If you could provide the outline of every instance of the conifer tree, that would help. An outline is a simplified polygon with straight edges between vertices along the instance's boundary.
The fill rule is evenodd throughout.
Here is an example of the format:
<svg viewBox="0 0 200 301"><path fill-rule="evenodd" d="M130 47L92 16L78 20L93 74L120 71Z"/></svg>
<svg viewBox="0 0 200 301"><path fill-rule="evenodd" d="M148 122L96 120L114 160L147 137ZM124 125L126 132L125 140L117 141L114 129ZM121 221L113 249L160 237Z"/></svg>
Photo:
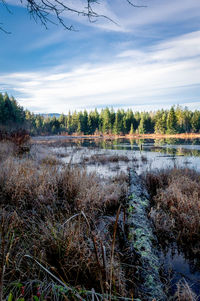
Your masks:
<svg viewBox="0 0 200 301"><path fill-rule="evenodd" d="M131 135L135 134L134 133L134 129L133 124L131 124L131 127L129 133Z"/></svg>
<svg viewBox="0 0 200 301"><path fill-rule="evenodd" d="M169 134L173 134L177 133L177 118L175 112L174 107L171 107L171 108L168 114L167 119L167 133Z"/></svg>

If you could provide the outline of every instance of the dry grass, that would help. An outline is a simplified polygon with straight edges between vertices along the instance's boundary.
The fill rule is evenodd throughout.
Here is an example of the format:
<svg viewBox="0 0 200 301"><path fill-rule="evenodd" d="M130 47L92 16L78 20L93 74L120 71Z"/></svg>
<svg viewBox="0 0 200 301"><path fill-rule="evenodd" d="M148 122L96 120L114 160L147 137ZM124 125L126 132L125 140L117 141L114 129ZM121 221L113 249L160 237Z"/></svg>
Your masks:
<svg viewBox="0 0 200 301"><path fill-rule="evenodd" d="M12 146L13 149L17 155L21 155L25 153L29 152L30 148L29 141L30 141L30 137L27 131L23 129L17 129L19 130L8 131L4 130L0 130L0 141L6 143L4 142L8 142L13 145Z"/></svg>
<svg viewBox="0 0 200 301"><path fill-rule="evenodd" d="M84 296L89 295L81 291L94 289L96 293L103 294L108 293L110 288L112 294L125 298L128 294L124 269L121 264L120 247L116 240L115 252L111 251L114 232L115 216L120 205L125 202L127 195L127 179L123 174L107 182L103 181L94 173L88 174L83 170L75 166L61 166L55 161L50 158L36 160L37 156L32 153L29 157L18 158L9 156L0 162L0 203L1 221L0 234L1 238L0 251L0 275L1 279L0 292L3 299L11 292L15 301L20 297L31 298L38 293L38 286L44 300L76 300L76 294L73 295L71 291L63 291L66 284L72 286ZM105 216L112 215L114 221L107 218L107 223L105 228L106 234L99 230ZM51 273L64 284L61 288L52 283ZM44 269L35 262L31 258L43 264ZM32 257L25 257L28 253ZM91 298L95 297L93 291ZM53 291L57 292L56 298Z"/></svg>
<svg viewBox="0 0 200 301"><path fill-rule="evenodd" d="M173 299L175 301L197 301L198 299L197 295L193 292L191 288L185 280L181 280L183 281L179 281L177 285L177 289Z"/></svg>
<svg viewBox="0 0 200 301"><path fill-rule="evenodd" d="M129 162L130 160L127 156L121 155L110 155L100 154L96 154L89 157L84 157L83 159L83 163L95 164L96 163L102 164L115 163L122 161L125 162Z"/></svg>
<svg viewBox="0 0 200 301"><path fill-rule="evenodd" d="M193 252L200 252L200 249L197 244L200 238L200 174L192 170L186 168L180 169L175 168L171 170L164 170L160 172L147 174L146 179L147 185L152 197L152 203L151 216L155 224L157 230L161 235L165 234L167 236L172 238L181 243L194 243L196 247L193 244Z"/></svg>
<svg viewBox="0 0 200 301"><path fill-rule="evenodd" d="M15 147L13 143L8 141L4 141L0 143L0 161L2 161L7 160L5 159L9 157L7 156L14 156L15 151Z"/></svg>

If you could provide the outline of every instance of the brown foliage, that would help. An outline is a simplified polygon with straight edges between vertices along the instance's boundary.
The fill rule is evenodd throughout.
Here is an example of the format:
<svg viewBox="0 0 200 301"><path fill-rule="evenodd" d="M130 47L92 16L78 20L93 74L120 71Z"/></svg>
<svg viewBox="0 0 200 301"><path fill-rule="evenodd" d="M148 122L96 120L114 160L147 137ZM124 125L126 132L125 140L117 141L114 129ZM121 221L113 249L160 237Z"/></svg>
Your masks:
<svg viewBox="0 0 200 301"><path fill-rule="evenodd" d="M146 179L147 185L152 197L153 204L152 202L151 216L154 222L158 232L166 234L182 242L196 243L200 238L200 174L191 169L179 169L175 168L171 170L164 170L160 172L147 174ZM200 252L197 248L196 251Z"/></svg>
<svg viewBox="0 0 200 301"><path fill-rule="evenodd" d="M92 164L98 163L101 164L116 163L120 161L128 162L130 161L128 157L123 155L112 155L98 154L94 154L96 155L91 155L93 156L83 158L83 162L86 162Z"/></svg>
<svg viewBox="0 0 200 301"><path fill-rule="evenodd" d="M26 130L22 129L18 129L18 130L9 131L9 132L4 130L0 130L0 142L3 141L10 141L15 147L15 152L18 154L22 154L29 151L29 148L28 143L30 139L30 136Z"/></svg>
<svg viewBox="0 0 200 301"><path fill-rule="evenodd" d="M114 224L110 223L106 228L107 234L103 235L99 229L102 217L112 213L114 217L120 204L127 197L127 178L122 175L107 182L100 179L95 173L89 174L85 171L75 166L58 165L56 160L47 158L39 161L28 158L18 158L10 156L8 158L0 162L0 213L9 223L1 223L0 234L4 238L4 243L9 253L9 257L0 245L0 257L6 270L2 278L6 296L8 295L11 281L17 280L21 283L28 283L32 278L47 283L53 279L37 265L23 256L27 253L39 261L52 273L64 282L78 288L94 289L101 294L107 292L112 282L112 293L126 297L126 282L123 269L120 261L120 257L117 253L117 244L111 265L111 249ZM112 279L109 278L109 272L112 267ZM19 296L15 290L15 297ZM30 296L30 291L26 294ZM13 240L10 238L14 235Z"/></svg>

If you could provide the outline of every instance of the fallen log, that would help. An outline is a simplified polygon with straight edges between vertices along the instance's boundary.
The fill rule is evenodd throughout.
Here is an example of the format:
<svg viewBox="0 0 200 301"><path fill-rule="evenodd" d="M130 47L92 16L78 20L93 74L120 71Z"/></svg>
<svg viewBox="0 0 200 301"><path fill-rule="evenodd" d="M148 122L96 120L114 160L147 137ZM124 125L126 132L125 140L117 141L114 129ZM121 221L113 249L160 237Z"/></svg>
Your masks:
<svg viewBox="0 0 200 301"><path fill-rule="evenodd" d="M159 274L160 270L160 264L159 255L157 249L158 244L157 239L153 233L153 226L151 222L148 217L149 197L146 189L142 183L141 179L133 170L130 174L130 194L128 202L128 238L130 246L133 252L135 252L140 255L140 260L139 277L141 284L139 288L139 295L141 295L142 300L148 301L153 300L159 301L163 301L167 300Z"/></svg>

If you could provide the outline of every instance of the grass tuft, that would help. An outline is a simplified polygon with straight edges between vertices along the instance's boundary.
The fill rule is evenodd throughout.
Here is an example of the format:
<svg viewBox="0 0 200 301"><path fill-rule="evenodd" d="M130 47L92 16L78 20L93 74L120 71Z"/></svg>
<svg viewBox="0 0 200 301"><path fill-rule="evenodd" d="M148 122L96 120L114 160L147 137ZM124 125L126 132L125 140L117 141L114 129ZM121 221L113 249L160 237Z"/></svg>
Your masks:
<svg viewBox="0 0 200 301"><path fill-rule="evenodd" d="M153 173L148 173L146 176L146 183L152 199L152 206L150 214L156 227L158 234L160 237L164 234L183 244L187 244L188 243L193 244L192 251L200 253L200 250L197 243L200 238L200 174L196 171L185 168L173 168L175 169L164 170Z"/></svg>

